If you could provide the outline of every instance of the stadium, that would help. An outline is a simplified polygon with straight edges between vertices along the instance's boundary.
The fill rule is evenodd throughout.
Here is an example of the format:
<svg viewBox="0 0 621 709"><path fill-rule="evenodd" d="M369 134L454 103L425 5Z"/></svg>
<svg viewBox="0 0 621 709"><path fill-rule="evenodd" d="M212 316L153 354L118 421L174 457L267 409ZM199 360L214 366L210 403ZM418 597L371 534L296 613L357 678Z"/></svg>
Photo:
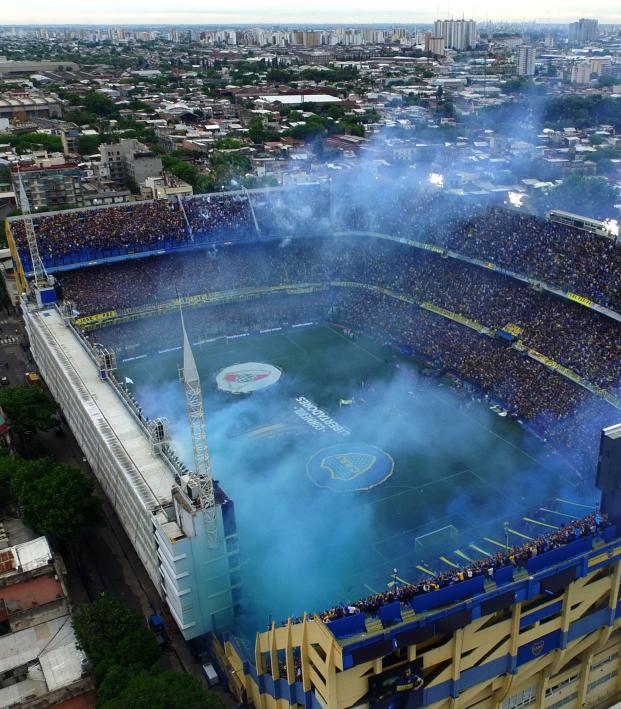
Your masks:
<svg viewBox="0 0 621 709"><path fill-rule="evenodd" d="M539 218L495 203L481 204L432 186L414 191L390 180L358 181L351 178L265 190L238 190L210 195L11 218L6 227L23 294L22 307L34 359L184 638L211 651L225 685L240 699L259 707L596 706L619 693L621 548L616 532L621 516L617 492L621 475L620 408L621 251L605 224L558 212Z"/></svg>

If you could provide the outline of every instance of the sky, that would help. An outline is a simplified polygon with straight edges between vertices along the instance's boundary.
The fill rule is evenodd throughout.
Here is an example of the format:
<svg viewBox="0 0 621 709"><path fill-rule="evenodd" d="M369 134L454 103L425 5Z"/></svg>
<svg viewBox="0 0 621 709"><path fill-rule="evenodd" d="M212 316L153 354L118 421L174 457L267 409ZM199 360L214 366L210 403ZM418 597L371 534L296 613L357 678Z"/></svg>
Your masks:
<svg viewBox="0 0 621 709"><path fill-rule="evenodd" d="M477 20L559 22L573 21L581 17L595 17L602 23L621 23L621 3L615 0L549 0L543 4L540 0L523 0L519 2L499 2L492 0L464 0L460 3L441 0L417 6L410 0L388 0L380 3L367 0L319 0L308 3L291 0L223 0L217 2L199 2L195 0L177 0L173 3L168 0L108 0L104 2L88 3L83 0L61 0L57 3L46 0L0 0L0 24L215 24L292 23L405 23L430 22L441 17L471 17Z"/></svg>

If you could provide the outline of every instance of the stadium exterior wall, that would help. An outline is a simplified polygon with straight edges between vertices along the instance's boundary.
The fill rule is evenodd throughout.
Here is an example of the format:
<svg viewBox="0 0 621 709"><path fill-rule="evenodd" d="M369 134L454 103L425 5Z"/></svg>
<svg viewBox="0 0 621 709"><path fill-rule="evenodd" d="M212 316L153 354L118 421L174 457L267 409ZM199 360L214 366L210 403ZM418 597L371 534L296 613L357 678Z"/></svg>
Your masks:
<svg viewBox="0 0 621 709"><path fill-rule="evenodd" d="M621 580L621 541L598 539L591 550L505 584L486 583L485 592L449 606L416 613L401 606L401 622L384 627L378 618L366 618L363 630L356 635L337 637L326 623L311 617L257 634L254 661L246 660L232 637L224 644L228 670L242 688L239 698L265 709L300 706L339 709L350 707L467 707L514 709L523 706L556 708L610 706L621 694L621 604L618 597ZM424 679L423 687L417 690L404 681L408 667ZM421 597L430 600L434 593Z"/></svg>
<svg viewBox="0 0 621 709"><path fill-rule="evenodd" d="M100 380L95 362L88 357L79 338L63 321L55 308L41 309L24 303L23 313L33 355L40 371L52 394L61 407L67 422L117 515L155 587L167 604L184 637L189 640L231 626L240 590L235 578L239 566L237 534L232 501L217 487L217 518L219 544L216 549L209 547L201 511L194 506L163 462L151 449L149 440L137 424L130 429L127 424L129 415L110 383Z"/></svg>

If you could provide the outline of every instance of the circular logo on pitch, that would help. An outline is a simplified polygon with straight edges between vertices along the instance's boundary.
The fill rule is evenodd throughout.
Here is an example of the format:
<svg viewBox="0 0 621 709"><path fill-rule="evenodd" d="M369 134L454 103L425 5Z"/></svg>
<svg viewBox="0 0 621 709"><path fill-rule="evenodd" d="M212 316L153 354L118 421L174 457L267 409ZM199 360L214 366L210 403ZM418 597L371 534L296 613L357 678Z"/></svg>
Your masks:
<svg viewBox="0 0 621 709"><path fill-rule="evenodd" d="M368 490L382 483L391 476L394 470L394 460L390 455L378 447L359 443L340 443L319 451L310 458L307 464L307 475L316 486L340 492L351 492Z"/></svg>
<svg viewBox="0 0 621 709"><path fill-rule="evenodd" d="M280 378L282 373L280 369L268 364L253 362L238 364L233 365L222 370L217 374L216 379L217 386L220 390L235 394L244 394L249 393L266 388L276 383Z"/></svg>

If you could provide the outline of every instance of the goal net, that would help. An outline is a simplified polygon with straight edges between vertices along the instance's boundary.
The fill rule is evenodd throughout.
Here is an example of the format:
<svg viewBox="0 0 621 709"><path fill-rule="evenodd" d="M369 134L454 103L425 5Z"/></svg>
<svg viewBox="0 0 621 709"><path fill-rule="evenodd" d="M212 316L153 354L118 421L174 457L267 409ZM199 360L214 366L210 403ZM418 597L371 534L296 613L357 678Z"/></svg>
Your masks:
<svg viewBox="0 0 621 709"><path fill-rule="evenodd" d="M451 545L456 543L458 538L458 529L453 525L448 525L416 537L415 538L415 549L419 551L430 549L452 548Z"/></svg>

